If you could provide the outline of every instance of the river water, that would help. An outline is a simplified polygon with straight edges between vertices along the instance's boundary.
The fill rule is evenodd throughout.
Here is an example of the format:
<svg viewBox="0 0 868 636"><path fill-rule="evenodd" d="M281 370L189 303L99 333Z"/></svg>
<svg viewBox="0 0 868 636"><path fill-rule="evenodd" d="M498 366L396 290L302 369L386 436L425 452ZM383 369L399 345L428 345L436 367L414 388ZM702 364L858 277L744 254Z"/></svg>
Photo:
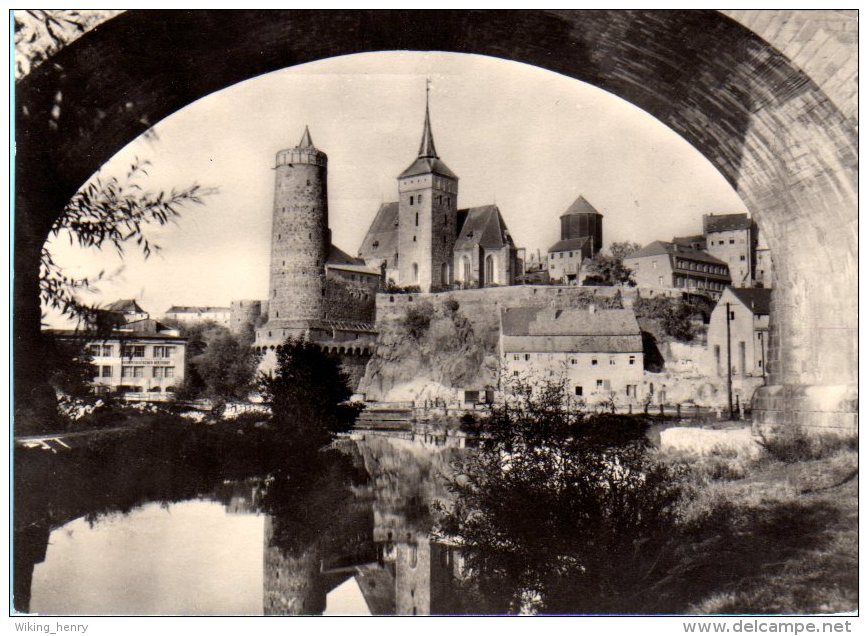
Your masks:
<svg viewBox="0 0 868 636"><path fill-rule="evenodd" d="M422 446L403 440L374 437L362 441L343 441L341 451L329 454L321 464L295 473L223 480L206 488L207 479L195 487L154 489L151 483L134 503L112 506L94 492L64 514L49 502L44 513L16 525L15 541L16 608L42 615L142 615L449 614L469 609L459 607L457 591L462 572L461 553L452 546L430 540L432 501L448 498L443 477L460 450Z"/></svg>

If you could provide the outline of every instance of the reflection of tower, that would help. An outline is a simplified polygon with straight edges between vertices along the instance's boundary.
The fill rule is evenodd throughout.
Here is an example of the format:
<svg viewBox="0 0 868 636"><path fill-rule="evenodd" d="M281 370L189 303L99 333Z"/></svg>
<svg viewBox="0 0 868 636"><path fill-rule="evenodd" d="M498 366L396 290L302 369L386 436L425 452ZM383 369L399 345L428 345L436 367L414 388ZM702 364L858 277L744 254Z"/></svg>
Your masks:
<svg viewBox="0 0 868 636"><path fill-rule="evenodd" d="M407 533L406 539L396 543L395 569L396 589L396 614L401 615L439 615L456 613L459 609L456 580L460 573L460 565L456 551L453 547L429 540L426 533Z"/></svg>
<svg viewBox="0 0 868 636"><path fill-rule="evenodd" d="M268 296L268 322L257 330L257 342L264 344L280 344L289 336L308 334L323 317L325 290L325 266L330 244L328 223L327 182L327 156L313 145L309 130L305 128L304 136L296 147L279 151L276 158L270 277Z"/></svg>
<svg viewBox="0 0 868 636"><path fill-rule="evenodd" d="M327 590L320 579L320 561L316 546L307 546L299 555L292 555L274 543L274 519L266 515L264 534L263 614L268 615L284 615L321 614L325 608Z"/></svg>

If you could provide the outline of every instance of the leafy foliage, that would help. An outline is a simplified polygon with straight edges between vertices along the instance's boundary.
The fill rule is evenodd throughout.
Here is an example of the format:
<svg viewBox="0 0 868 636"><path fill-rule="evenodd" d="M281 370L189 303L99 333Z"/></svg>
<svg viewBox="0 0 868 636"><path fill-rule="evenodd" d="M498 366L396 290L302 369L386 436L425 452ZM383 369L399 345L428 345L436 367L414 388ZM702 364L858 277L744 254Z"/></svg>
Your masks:
<svg viewBox="0 0 868 636"><path fill-rule="evenodd" d="M71 244L84 248L100 249L109 245L120 255L124 255L127 243L134 242L146 258L161 248L149 240L145 233L146 228L153 224L162 226L175 221L183 206L191 204L203 205L204 197L217 191L196 184L179 190L174 188L169 193L144 191L140 182L147 174L148 162L134 162L123 179L113 176L103 177L98 174L73 196L51 230L53 236L65 235ZM44 303L71 318L83 319L86 324L93 326L101 319L98 308L86 305L79 300L77 293L91 286L93 281L86 278L77 279L66 275L53 258L47 247L43 247L40 270L40 292ZM100 272L98 279L105 274Z"/></svg>
<svg viewBox="0 0 868 636"><path fill-rule="evenodd" d="M433 306L429 303L425 303L417 306L409 307L402 321L402 325L413 339L418 340L428 332L434 313Z"/></svg>
<svg viewBox="0 0 868 636"><path fill-rule="evenodd" d="M693 326L690 319L696 312L695 307L681 299L658 297L656 298L638 298L634 303L634 308L637 318L655 320L659 322L660 327L664 334L682 342L691 342L694 337Z"/></svg>
<svg viewBox="0 0 868 636"><path fill-rule="evenodd" d="M348 377L340 368L338 361L324 353L318 346L307 341L289 338L277 352L277 368L272 376L260 376L260 390L272 409L272 421L287 436L314 448L329 442L334 434L348 430L354 422L358 411L355 407L345 404L352 394Z"/></svg>
<svg viewBox="0 0 868 636"><path fill-rule="evenodd" d="M180 397L187 399L204 397L219 402L234 400L244 400L255 389L258 358L250 345L251 343L244 335L238 336L232 333L225 327L211 321L204 322L182 327L181 333L188 339L188 367Z"/></svg>
<svg viewBox="0 0 868 636"><path fill-rule="evenodd" d="M642 247L637 243L626 241L612 243L609 248L609 254L599 253L592 258L588 268L589 275L582 284L598 285L629 285L636 285L632 278L632 270L624 266L623 259Z"/></svg>
<svg viewBox="0 0 868 636"><path fill-rule="evenodd" d="M461 543L468 569L466 597L487 613L541 612L546 613L635 612L653 604L653 596L645 592L665 575L665 567L674 551L673 530L677 527L684 491L684 470L655 461L649 451L640 419L611 415L590 415L569 405L569 394L564 384L550 383L535 386L517 381L504 401L493 406L488 418L479 423L483 440L479 452L466 459L452 485L456 501L442 513L439 532Z"/></svg>

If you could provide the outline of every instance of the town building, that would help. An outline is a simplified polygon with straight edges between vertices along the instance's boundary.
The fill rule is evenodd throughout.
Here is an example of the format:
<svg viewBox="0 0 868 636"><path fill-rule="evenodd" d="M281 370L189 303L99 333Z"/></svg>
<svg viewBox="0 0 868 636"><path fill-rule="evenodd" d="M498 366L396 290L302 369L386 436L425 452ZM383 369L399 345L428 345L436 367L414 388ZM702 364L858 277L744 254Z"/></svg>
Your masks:
<svg viewBox="0 0 868 636"><path fill-rule="evenodd" d="M561 226L561 239L548 249L548 271L550 280L566 283L579 281L583 262L594 257L601 250L603 241L603 217L583 196L579 196L560 218Z"/></svg>
<svg viewBox="0 0 868 636"><path fill-rule="evenodd" d="M398 177L399 200L381 205L357 253L368 267L384 271L387 280L401 287L417 287L424 292L437 291L459 287L479 287L514 284L519 270L516 247L497 205L458 209L458 178L439 157L434 144L427 98L422 138L417 158Z"/></svg>
<svg viewBox="0 0 868 636"><path fill-rule="evenodd" d="M136 300L132 299L120 299L108 305L104 310L110 313L124 323L137 321L147 319L150 314L140 307Z"/></svg>
<svg viewBox="0 0 868 636"><path fill-rule="evenodd" d="M643 385L644 362L642 336L635 316L631 309L596 309L593 305L586 309L517 308L501 309L499 350L503 381L506 385L514 379L531 381L540 380L567 381L571 395L588 403L602 402L609 399L637 401L641 398L640 389Z"/></svg>
<svg viewBox="0 0 868 636"><path fill-rule="evenodd" d="M267 373L276 363L275 350L289 338L304 338L320 343L338 341L345 342L362 339L368 342L375 333L373 325L376 292L381 282L381 269L366 267L364 260L349 255L332 244L328 221L327 154L316 148L307 127L297 146L277 152L275 168L275 190L272 225L269 297L259 305L265 313L255 331L254 349L264 354L259 368Z"/></svg>
<svg viewBox="0 0 868 636"><path fill-rule="evenodd" d="M727 287L712 312L708 328L707 340L710 359L710 372L719 377L725 377L727 373L727 310L729 313L729 341L732 375L741 378L764 378L767 373L769 317L771 294L771 289Z"/></svg>
<svg viewBox="0 0 868 636"><path fill-rule="evenodd" d="M757 227L745 212L741 214L703 215L703 233L706 239L706 251L711 255L725 262L728 265L733 287L750 287L754 285L755 252L757 236Z"/></svg>
<svg viewBox="0 0 868 636"><path fill-rule="evenodd" d="M213 322L226 327L230 326L231 311L230 307L205 306L180 306L176 305L171 307L164 313L163 318L175 322L188 325L200 322Z"/></svg>
<svg viewBox="0 0 868 636"><path fill-rule="evenodd" d="M664 293L672 290L691 293L700 293L716 299L731 282L727 264L703 251L675 243L660 241L654 241L624 259L624 266L633 271L633 279L639 287Z"/></svg>
<svg viewBox="0 0 868 636"><path fill-rule="evenodd" d="M125 399L140 401L163 401L173 399L177 389L184 382L187 340L180 336L179 331L147 317L147 312L135 312L146 314L144 319L132 320L115 328L107 336L87 341L85 351L90 355L93 368L93 387L96 394L116 394ZM78 330L48 330L56 336L67 341L79 341L84 335Z"/></svg>
<svg viewBox="0 0 868 636"><path fill-rule="evenodd" d="M675 237L672 239L672 243L696 250L706 250L707 245L705 236L701 234L697 235L692 235L679 237Z"/></svg>

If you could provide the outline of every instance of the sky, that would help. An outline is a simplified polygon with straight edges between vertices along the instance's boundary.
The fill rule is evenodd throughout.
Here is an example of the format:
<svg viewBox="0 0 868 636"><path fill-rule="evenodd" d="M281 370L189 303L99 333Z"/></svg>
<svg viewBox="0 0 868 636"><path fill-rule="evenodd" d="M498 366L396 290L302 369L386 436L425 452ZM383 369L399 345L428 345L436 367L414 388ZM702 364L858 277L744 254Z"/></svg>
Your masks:
<svg viewBox="0 0 868 636"><path fill-rule="evenodd" d="M267 297L275 153L298 143L307 124L316 146L328 155L329 220L334 244L355 255L381 202L397 200L397 175L415 159L423 129L426 77L431 79L430 102L433 134L440 158L459 176L459 208L496 203L518 247L544 251L559 238L559 216L581 194L604 216L604 245L625 239L642 243L701 232L701 214L747 212L739 197L711 164L681 137L642 110L596 87L529 65L477 55L442 53L390 52L345 56L293 67L251 79L205 97L155 125L156 140L137 138L102 167L103 174L122 174L136 158L152 162L143 187L153 191L197 183L219 189L201 206L188 207L176 224L147 231L162 250L146 260L130 249L122 260L111 250L82 250L70 247L64 236L52 240L48 247L69 274L79 276L108 275L82 297L85 302L107 304L118 298L134 298L155 317L173 305L229 305L230 300ZM61 318L47 311L47 323L61 325Z"/></svg>

